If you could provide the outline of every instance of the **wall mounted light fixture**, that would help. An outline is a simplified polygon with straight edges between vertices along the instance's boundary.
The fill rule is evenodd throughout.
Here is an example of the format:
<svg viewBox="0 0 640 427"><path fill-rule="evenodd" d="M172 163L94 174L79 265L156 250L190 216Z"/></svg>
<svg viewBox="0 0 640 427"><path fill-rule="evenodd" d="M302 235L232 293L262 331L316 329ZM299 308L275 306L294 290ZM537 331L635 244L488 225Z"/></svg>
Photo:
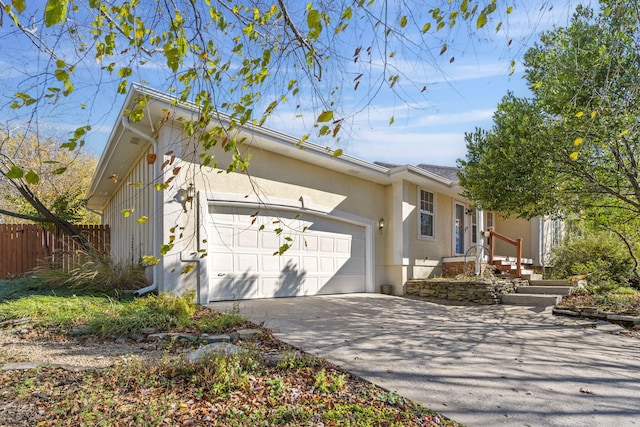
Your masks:
<svg viewBox="0 0 640 427"><path fill-rule="evenodd" d="M385 225L384 223L384 219L382 218L379 220L378 227L381 232L383 230Z"/></svg>
<svg viewBox="0 0 640 427"><path fill-rule="evenodd" d="M189 203L191 208L193 200L195 196L195 188L193 183L189 183L188 187L179 189L176 194L176 200L182 205L185 212L187 212L186 203Z"/></svg>

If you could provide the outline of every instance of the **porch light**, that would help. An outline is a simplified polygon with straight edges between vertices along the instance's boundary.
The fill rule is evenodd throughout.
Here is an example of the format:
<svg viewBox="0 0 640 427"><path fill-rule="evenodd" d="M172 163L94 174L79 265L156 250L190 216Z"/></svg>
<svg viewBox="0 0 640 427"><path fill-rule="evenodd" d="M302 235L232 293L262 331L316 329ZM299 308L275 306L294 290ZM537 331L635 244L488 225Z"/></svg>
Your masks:
<svg viewBox="0 0 640 427"><path fill-rule="evenodd" d="M384 220L382 217L379 221L378 226L378 227L381 232L384 228Z"/></svg>
<svg viewBox="0 0 640 427"><path fill-rule="evenodd" d="M192 202L195 196L195 189L193 183L189 183L188 187L179 189L176 194L176 200L182 205L185 212L187 211L186 207L186 203L192 204Z"/></svg>

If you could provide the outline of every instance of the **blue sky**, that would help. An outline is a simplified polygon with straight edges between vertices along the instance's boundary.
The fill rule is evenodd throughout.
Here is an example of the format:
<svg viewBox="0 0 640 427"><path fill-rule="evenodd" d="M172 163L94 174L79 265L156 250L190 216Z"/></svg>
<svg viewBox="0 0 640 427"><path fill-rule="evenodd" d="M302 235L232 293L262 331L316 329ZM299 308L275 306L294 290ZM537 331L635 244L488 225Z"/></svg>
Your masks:
<svg viewBox="0 0 640 427"><path fill-rule="evenodd" d="M571 13L578 3L569 1L536 1L520 4L503 22L503 30L499 34L489 31L480 35L479 40L469 39L463 29L460 43L449 46L448 52L435 65L426 67L428 74L426 78L427 93L425 102L408 106L394 99L381 97L353 121L350 136L341 140L338 145L348 154L369 161L380 161L402 164L414 164L423 163L452 166L456 165L456 159L464 158L466 151L464 132L472 132L476 127L491 128L493 114L498 104L507 91L512 91L518 96L529 96L530 92L523 77L522 55L539 37L541 31L550 29L555 25L566 26ZM304 133L290 115L283 114L270 120L269 125L281 131L296 135ZM515 72L511 74L511 59L516 61ZM330 145L330 141L315 141L323 145ZM393 115L395 122L390 126L389 119ZM450 56L455 57L455 62L449 63Z"/></svg>
<svg viewBox="0 0 640 427"><path fill-rule="evenodd" d="M519 96L528 96L529 92L522 77L523 68L520 62L522 55L537 39L540 32L553 26L566 24L571 10L575 7L576 2L523 2L517 4L512 14L503 17L503 30L499 33L487 30L470 37L466 28L460 29L457 42L455 34L446 55L419 63L400 63L401 71L426 85L427 91L419 96L411 96L417 89L409 85L400 88L407 95L400 99L384 92L343 126L342 137L336 145L333 141L310 138L312 142L343 149L344 153L366 160L405 164L428 163L442 165L455 165L456 159L465 157L464 133L473 131L477 127L487 128L491 126L491 118L500 99L510 90ZM39 128L63 135L79 126L90 123L94 128L87 138L87 149L96 154L101 153L124 97L114 94L115 83L103 80L99 73L88 70L85 75L86 87L78 86L74 100L50 110L43 108L38 113ZM3 97L14 92L17 80L24 81L26 76L37 79L38 61L44 60L42 55L30 61L16 61L26 53L21 51L19 41L0 28L0 76ZM295 119L295 111L280 110L266 124L273 129L296 136L301 136L309 131L303 120ZM151 87L162 89L161 85L153 83L155 71L152 63L137 68L141 76L145 77ZM343 96L344 110L359 109L348 90ZM86 110L77 111L78 97L87 104ZM515 72L510 76L510 60L516 60ZM1 104L1 111L8 112L5 104ZM93 86L98 82L102 85L97 91ZM394 118L394 124L389 124L390 116Z"/></svg>

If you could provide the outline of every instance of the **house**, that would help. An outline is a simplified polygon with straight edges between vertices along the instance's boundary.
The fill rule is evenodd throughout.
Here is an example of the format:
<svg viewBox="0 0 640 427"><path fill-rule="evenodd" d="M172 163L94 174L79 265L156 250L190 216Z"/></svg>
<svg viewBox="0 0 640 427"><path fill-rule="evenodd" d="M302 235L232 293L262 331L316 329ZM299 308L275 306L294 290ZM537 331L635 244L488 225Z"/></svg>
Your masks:
<svg viewBox="0 0 640 427"><path fill-rule="evenodd" d="M540 265L545 252L541 221L514 220L471 209L471 203L461 197L455 168L371 163L345 155L335 157L324 148L263 127L245 125L237 131L244 141L239 148L243 155L251 155L251 162L245 173L203 166L197 135L189 137L182 124L199 116L196 105L177 103L171 96L142 86L132 86L104 150L90 188L88 207L100 213L111 230L111 255L119 261L136 263L152 254L159 262L153 267L153 289L179 293L194 291L199 303L220 300L360 292L379 292L382 284L392 285L392 293L401 294L407 279L441 275L447 263L463 260L472 247L486 244L482 231L491 225L507 235L524 238L523 256ZM214 152L219 165L225 169L231 157L217 145ZM145 115L139 123L131 120L125 112L143 108ZM228 117L220 115L223 124Z"/></svg>

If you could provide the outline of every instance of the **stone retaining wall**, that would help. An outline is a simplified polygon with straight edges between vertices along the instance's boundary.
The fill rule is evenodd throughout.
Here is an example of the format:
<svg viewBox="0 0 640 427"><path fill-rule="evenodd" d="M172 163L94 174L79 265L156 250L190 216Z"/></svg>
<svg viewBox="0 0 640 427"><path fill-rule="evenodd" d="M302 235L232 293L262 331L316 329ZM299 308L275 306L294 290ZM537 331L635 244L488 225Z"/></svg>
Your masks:
<svg viewBox="0 0 640 427"><path fill-rule="evenodd" d="M413 296L453 301L464 302L486 305L500 304L502 295L509 293L514 293L518 286L526 281L519 279L478 279L458 280L436 279L415 279L409 280L406 284L406 295Z"/></svg>
<svg viewBox="0 0 640 427"><path fill-rule="evenodd" d="M638 330L640 330L640 316L628 315L622 315L610 312L603 312L593 307L574 307L556 306L553 310L553 314L592 319L597 320L604 320Z"/></svg>

